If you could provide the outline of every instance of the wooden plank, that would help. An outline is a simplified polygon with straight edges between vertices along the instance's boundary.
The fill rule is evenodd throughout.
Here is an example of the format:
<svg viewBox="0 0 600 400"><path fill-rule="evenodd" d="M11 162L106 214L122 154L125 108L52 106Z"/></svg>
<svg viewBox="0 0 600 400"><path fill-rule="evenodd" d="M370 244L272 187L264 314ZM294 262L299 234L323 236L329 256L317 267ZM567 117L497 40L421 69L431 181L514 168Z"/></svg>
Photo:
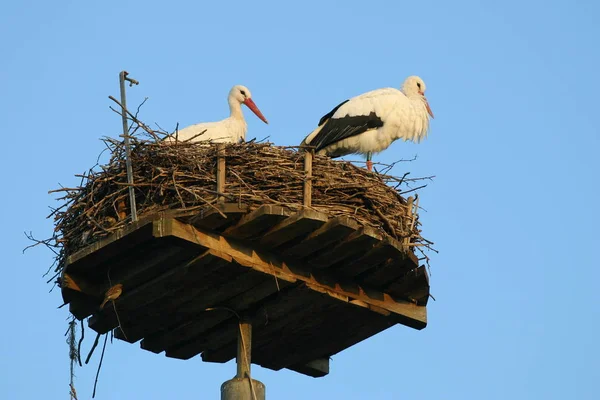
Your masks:
<svg viewBox="0 0 600 400"><path fill-rule="evenodd" d="M305 265L298 263L287 263L266 252L258 252L242 243L214 233L203 232L191 226L172 219L155 220L155 234L159 233L165 236L172 236L177 237L223 254L222 258L231 257L239 264L263 273L274 275L281 279L291 282L302 281L315 290L319 290L332 296L341 296L348 299L359 300L366 304L385 309L395 314L399 323L418 329L423 329L426 325L426 308L418 306L409 302L395 300L388 294L366 287L362 287L351 282L345 283L325 283L336 281L332 277L322 273L317 277L310 273L310 269Z"/></svg>
<svg viewBox="0 0 600 400"><path fill-rule="evenodd" d="M170 358L174 358L186 360L204 351L209 345L220 346L224 345L230 341L232 337L237 336L238 322L235 318L230 318L225 322L214 329L200 336L180 344L169 349L165 352L165 355Z"/></svg>
<svg viewBox="0 0 600 400"><path fill-rule="evenodd" d="M217 307L218 304L230 298L245 292L263 282L265 278L262 274L258 274L250 272L246 272L220 286L220 291L205 292L203 296L198 297L196 302L190 304L188 308L180 311L191 316L180 325L160 334L144 339L142 344L142 348L156 352L158 349L167 350L202 333L208 328L214 326L211 318L209 318L217 312L209 309ZM275 281L270 282L275 287ZM229 313L228 318L234 315ZM211 314L207 319L207 313Z"/></svg>
<svg viewBox="0 0 600 400"><path fill-rule="evenodd" d="M388 287L387 291L394 297L407 299L416 303L416 304L425 306L429 300L430 286L428 274L425 266L421 266L409 272L404 276L393 283Z"/></svg>
<svg viewBox="0 0 600 400"><path fill-rule="evenodd" d="M401 256L396 258L391 259L377 267L376 269L369 271L359 277L358 280L369 286L380 288L385 287L399 278L405 275L409 271L419 266L414 260L407 256Z"/></svg>
<svg viewBox="0 0 600 400"><path fill-rule="evenodd" d="M240 314L250 308L254 307L266 298L289 286L289 282L277 282L271 277L263 277L261 283L249 288L245 291L234 296L224 302L215 304L210 312L205 313L194 319L191 319L178 327L172 330L160 333L144 339L141 344L141 348L158 353L170 347L173 348L179 343L172 338L178 335L179 341L183 339L189 339L189 336L199 336L207 330L214 327L227 320L234 317L233 313L227 311L232 310ZM182 332L184 329L192 334L185 336Z"/></svg>
<svg viewBox="0 0 600 400"><path fill-rule="evenodd" d="M69 270L70 273L83 273L86 271L92 270L99 264L103 263L127 250L151 239L152 239L152 222L148 219L144 219L130 224L125 228L114 233L106 238L94 243L71 255L67 259L65 270Z"/></svg>
<svg viewBox="0 0 600 400"><path fill-rule="evenodd" d="M186 310L205 294L227 281L234 273L229 267L229 263L219 258L215 258L211 255L212 260L206 264L189 270L189 274L185 279L170 287L164 296L154 299L141 309L134 312L130 319L130 323L124 326L125 335L120 332L116 335L119 339L134 343L142 338L170 328L190 318L190 314Z"/></svg>
<svg viewBox="0 0 600 400"><path fill-rule="evenodd" d="M286 335L275 341L271 340L271 345L266 348L256 348L255 352L264 357L256 360L259 365L276 370L307 362L316 358L328 357L354 345L392 326L393 322L388 319L366 311L356 313L354 309L350 312L344 312L345 305L341 305L327 313L328 317L318 322L318 335L315 335L315 329L307 325L297 327L298 329L287 331Z"/></svg>
<svg viewBox="0 0 600 400"><path fill-rule="evenodd" d="M361 229L351 234L341 242L331 248L319 253L316 257L310 259L310 266L317 269L323 269L342 261L354 258L360 254L364 254L370 252L382 239L381 235L374 229L369 227L362 227Z"/></svg>
<svg viewBox="0 0 600 400"><path fill-rule="evenodd" d="M84 279L77 276L74 276L68 273L64 269L61 273L61 283L60 287L64 303L70 303L75 298L79 299L83 296L89 296L91 301L95 301L103 296L106 289L105 285L93 284L88 282Z"/></svg>
<svg viewBox="0 0 600 400"><path fill-rule="evenodd" d="M329 365L329 358L320 358L309 362L305 364L301 364L293 365L286 368L302 374L313 377L322 377L328 375L330 370Z"/></svg>
<svg viewBox="0 0 600 400"><path fill-rule="evenodd" d="M120 320L123 330L132 325L139 325L141 321L137 318L139 311L157 299L165 297L173 287L182 288L185 279L190 279L194 275L204 275L211 271L207 266L219 258L210 255L208 251L193 254L181 252L178 248L173 248L163 254L154 261L156 263L167 262L172 266L163 273L140 285L133 286L125 283L128 287L124 288L123 294L115 302L115 307L106 307L92 316L89 320L89 327L99 333L104 333L118 326ZM115 314L116 307L119 318Z"/></svg>
<svg viewBox="0 0 600 400"><path fill-rule="evenodd" d="M274 205L263 205L252 212L242 217L238 224L225 230L223 235L243 239L247 239L260 234L266 231L289 216L292 212L287 208Z"/></svg>
<svg viewBox="0 0 600 400"><path fill-rule="evenodd" d="M385 262L391 258L404 257L402 250L396 246L399 242L389 237L386 237L378 243L369 251L352 259L344 261L328 269L333 272L338 273L342 276L349 277L355 277Z"/></svg>
<svg viewBox="0 0 600 400"><path fill-rule="evenodd" d="M259 325L267 323L270 319L267 310L271 303L267 302L265 306L261 301L276 293L289 287L292 283L284 282L277 284L269 279L269 280L231 299L220 305L214 307L213 317L201 322L196 327L196 335L169 347L166 352L167 357L182 359L188 359L209 348L217 348L228 345L227 349L231 351L227 355L228 359L223 362L235 357L237 345L237 326L238 322L237 315L242 315L250 308L254 309L249 313L260 317L254 319ZM142 348L155 345L144 339L142 343ZM237 311L236 315L230 311ZM151 351L158 349L154 347Z"/></svg>
<svg viewBox="0 0 600 400"><path fill-rule="evenodd" d="M173 241L173 238L158 239L154 238L152 240L112 258L101 264L97 265L95 269L91 271L86 271L85 275L87 280L102 287L102 293L114 284L127 282L125 291L152 278L161 273L161 268L165 268L164 261L167 260L174 254L182 249L191 250L190 246L186 246L179 243L177 247L177 251L171 246L172 253L165 253L168 243ZM103 294L96 297L93 302L87 300L80 304L71 303L70 309L76 310L77 317L86 317L96 312L104 297Z"/></svg>
<svg viewBox="0 0 600 400"><path fill-rule="evenodd" d="M167 356L173 358L188 359L205 350L226 347L228 351L226 355L227 359L219 362L225 362L235 357L237 349L237 337L238 321L237 317L231 313L226 313L226 318L224 323L215 326L199 335L171 348L166 352ZM249 313L254 327L254 333L258 327L267 326L271 327L282 319L288 319L295 310L306 308L305 296L293 296L298 293L310 293L309 289L305 288L299 289L287 282L280 282L280 291L263 303L258 302L258 308L254 307ZM245 300L241 300L246 304L251 304Z"/></svg>
<svg viewBox="0 0 600 400"><path fill-rule="evenodd" d="M74 292L69 295L70 304L69 305L69 312L75 316L78 320L82 320L88 317L93 311L97 309L101 301L98 300L98 298L94 298L81 293L82 292Z"/></svg>
<svg viewBox="0 0 600 400"><path fill-rule="evenodd" d="M355 221L346 217L336 217L331 219L321 227L309 235L301 242L289 248L283 250L283 253L291 258L306 258L328 246L341 240L356 231L360 228L359 224Z"/></svg>
<svg viewBox="0 0 600 400"><path fill-rule="evenodd" d="M186 222L191 224L200 229L219 230L223 229L237 222L247 211L247 206L243 204L233 203L223 203L214 205L214 207L208 207L203 209L193 217L189 218Z"/></svg>
<svg viewBox="0 0 600 400"><path fill-rule="evenodd" d="M303 316L316 316L321 309L322 303L314 300L323 296L305 287L293 287L279 293L265 302L257 309L252 312L253 338L253 345L255 349L266 344L271 338L264 340L271 332L281 336L285 328L290 325L290 321L297 321ZM236 357L237 339L236 331L228 325L224 325L217 334L220 338L229 339L218 343L198 344L203 347L202 360L208 362L224 363ZM259 354L255 350L253 359Z"/></svg>
<svg viewBox="0 0 600 400"><path fill-rule="evenodd" d="M316 229L325 224L328 218L327 215L310 209L303 209L282 221L262 236L259 243L267 248L275 248L280 246L285 243L295 239L299 237L303 237L312 232Z"/></svg>

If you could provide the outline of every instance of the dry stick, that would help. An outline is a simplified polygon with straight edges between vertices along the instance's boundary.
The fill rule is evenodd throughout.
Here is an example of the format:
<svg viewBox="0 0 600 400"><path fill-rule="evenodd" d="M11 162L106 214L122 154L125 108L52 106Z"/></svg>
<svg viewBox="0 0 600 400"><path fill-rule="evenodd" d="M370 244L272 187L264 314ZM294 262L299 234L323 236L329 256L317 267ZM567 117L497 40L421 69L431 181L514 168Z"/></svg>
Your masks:
<svg viewBox="0 0 600 400"><path fill-rule="evenodd" d="M119 315L116 308L115 301L113 300L111 300L117 321L119 325L119 328L123 335L126 340L127 340L127 337L124 331L120 320Z"/></svg>
<svg viewBox="0 0 600 400"><path fill-rule="evenodd" d="M79 322L81 322L81 335L80 339L78 343L78 362L80 367L82 367L81 356L81 345L84 339L84 324L83 319Z"/></svg>
<svg viewBox="0 0 600 400"><path fill-rule="evenodd" d="M99 332L96 337L92 347L85 361L85 364L88 364L91 357L94 351L98 344L99 339L101 334Z"/></svg>
<svg viewBox="0 0 600 400"><path fill-rule="evenodd" d="M393 226L391 222L379 209L373 202L369 197L363 196L363 198L377 214L387 226L389 231L389 234L393 236L395 239L399 239L396 233L396 229Z"/></svg>
<svg viewBox="0 0 600 400"><path fill-rule="evenodd" d="M109 100L110 99L120 106L121 110L125 109L126 115L129 115L130 119L141 127L148 133L156 140L159 139L158 136L155 135L154 131L149 128L143 123L136 118L132 113L123 107L119 101L112 96L109 96ZM110 107L111 109L120 115L122 115L122 113Z"/></svg>
<svg viewBox="0 0 600 400"><path fill-rule="evenodd" d="M106 346L108 337L108 335L105 335L105 340L104 342L100 360L99 363L95 379L93 393L92 398L95 398L97 384L100 371L102 364Z"/></svg>

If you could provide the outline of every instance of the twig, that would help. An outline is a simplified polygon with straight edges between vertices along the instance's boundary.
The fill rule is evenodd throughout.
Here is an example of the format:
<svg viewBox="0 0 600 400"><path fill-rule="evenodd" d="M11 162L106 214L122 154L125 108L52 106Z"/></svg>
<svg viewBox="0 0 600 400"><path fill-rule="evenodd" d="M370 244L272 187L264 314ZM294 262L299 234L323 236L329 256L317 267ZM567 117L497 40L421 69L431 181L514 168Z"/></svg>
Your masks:
<svg viewBox="0 0 600 400"><path fill-rule="evenodd" d="M78 343L78 349L77 353L79 366L82 367L81 356L81 345L84 339L84 324L83 319L80 321L81 325L81 336Z"/></svg>
<svg viewBox="0 0 600 400"><path fill-rule="evenodd" d="M88 364L91 357L94 351L98 344L99 339L101 334L99 333L98 333L87 357L85 361L85 364Z"/></svg>
<svg viewBox="0 0 600 400"><path fill-rule="evenodd" d="M102 364L106 346L107 342L108 336L106 333L101 355L95 379L94 385L92 398L95 398L97 384L100 371Z"/></svg>

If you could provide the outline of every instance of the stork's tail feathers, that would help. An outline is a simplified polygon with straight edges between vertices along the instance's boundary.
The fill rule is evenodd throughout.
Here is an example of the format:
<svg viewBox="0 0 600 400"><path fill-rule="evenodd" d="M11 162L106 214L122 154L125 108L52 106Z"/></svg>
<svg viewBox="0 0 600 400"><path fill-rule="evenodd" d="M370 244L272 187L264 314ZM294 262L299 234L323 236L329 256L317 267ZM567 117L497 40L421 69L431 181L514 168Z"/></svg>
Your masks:
<svg viewBox="0 0 600 400"><path fill-rule="evenodd" d="M303 150L302 147L310 146L310 144L314 138L320 131L322 128L324 124L319 126L308 135L307 136L300 144L301 150Z"/></svg>

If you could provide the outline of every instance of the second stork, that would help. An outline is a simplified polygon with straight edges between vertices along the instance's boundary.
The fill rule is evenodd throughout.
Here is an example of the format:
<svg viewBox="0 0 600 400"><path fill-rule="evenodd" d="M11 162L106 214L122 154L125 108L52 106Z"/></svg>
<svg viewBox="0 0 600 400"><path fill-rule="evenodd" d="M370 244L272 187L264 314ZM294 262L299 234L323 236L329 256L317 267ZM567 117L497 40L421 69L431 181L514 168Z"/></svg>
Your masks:
<svg viewBox="0 0 600 400"><path fill-rule="evenodd" d="M417 143L426 136L429 128L429 116L434 117L424 93L426 89L425 83L419 76L411 76L405 80L401 90L390 88L377 89L352 98L341 103L321 118L316 129L305 138L301 145L314 146L316 153L336 157L352 154L362 154L366 156L368 170L372 171L372 154L380 152L387 148L397 139L409 140Z"/></svg>

